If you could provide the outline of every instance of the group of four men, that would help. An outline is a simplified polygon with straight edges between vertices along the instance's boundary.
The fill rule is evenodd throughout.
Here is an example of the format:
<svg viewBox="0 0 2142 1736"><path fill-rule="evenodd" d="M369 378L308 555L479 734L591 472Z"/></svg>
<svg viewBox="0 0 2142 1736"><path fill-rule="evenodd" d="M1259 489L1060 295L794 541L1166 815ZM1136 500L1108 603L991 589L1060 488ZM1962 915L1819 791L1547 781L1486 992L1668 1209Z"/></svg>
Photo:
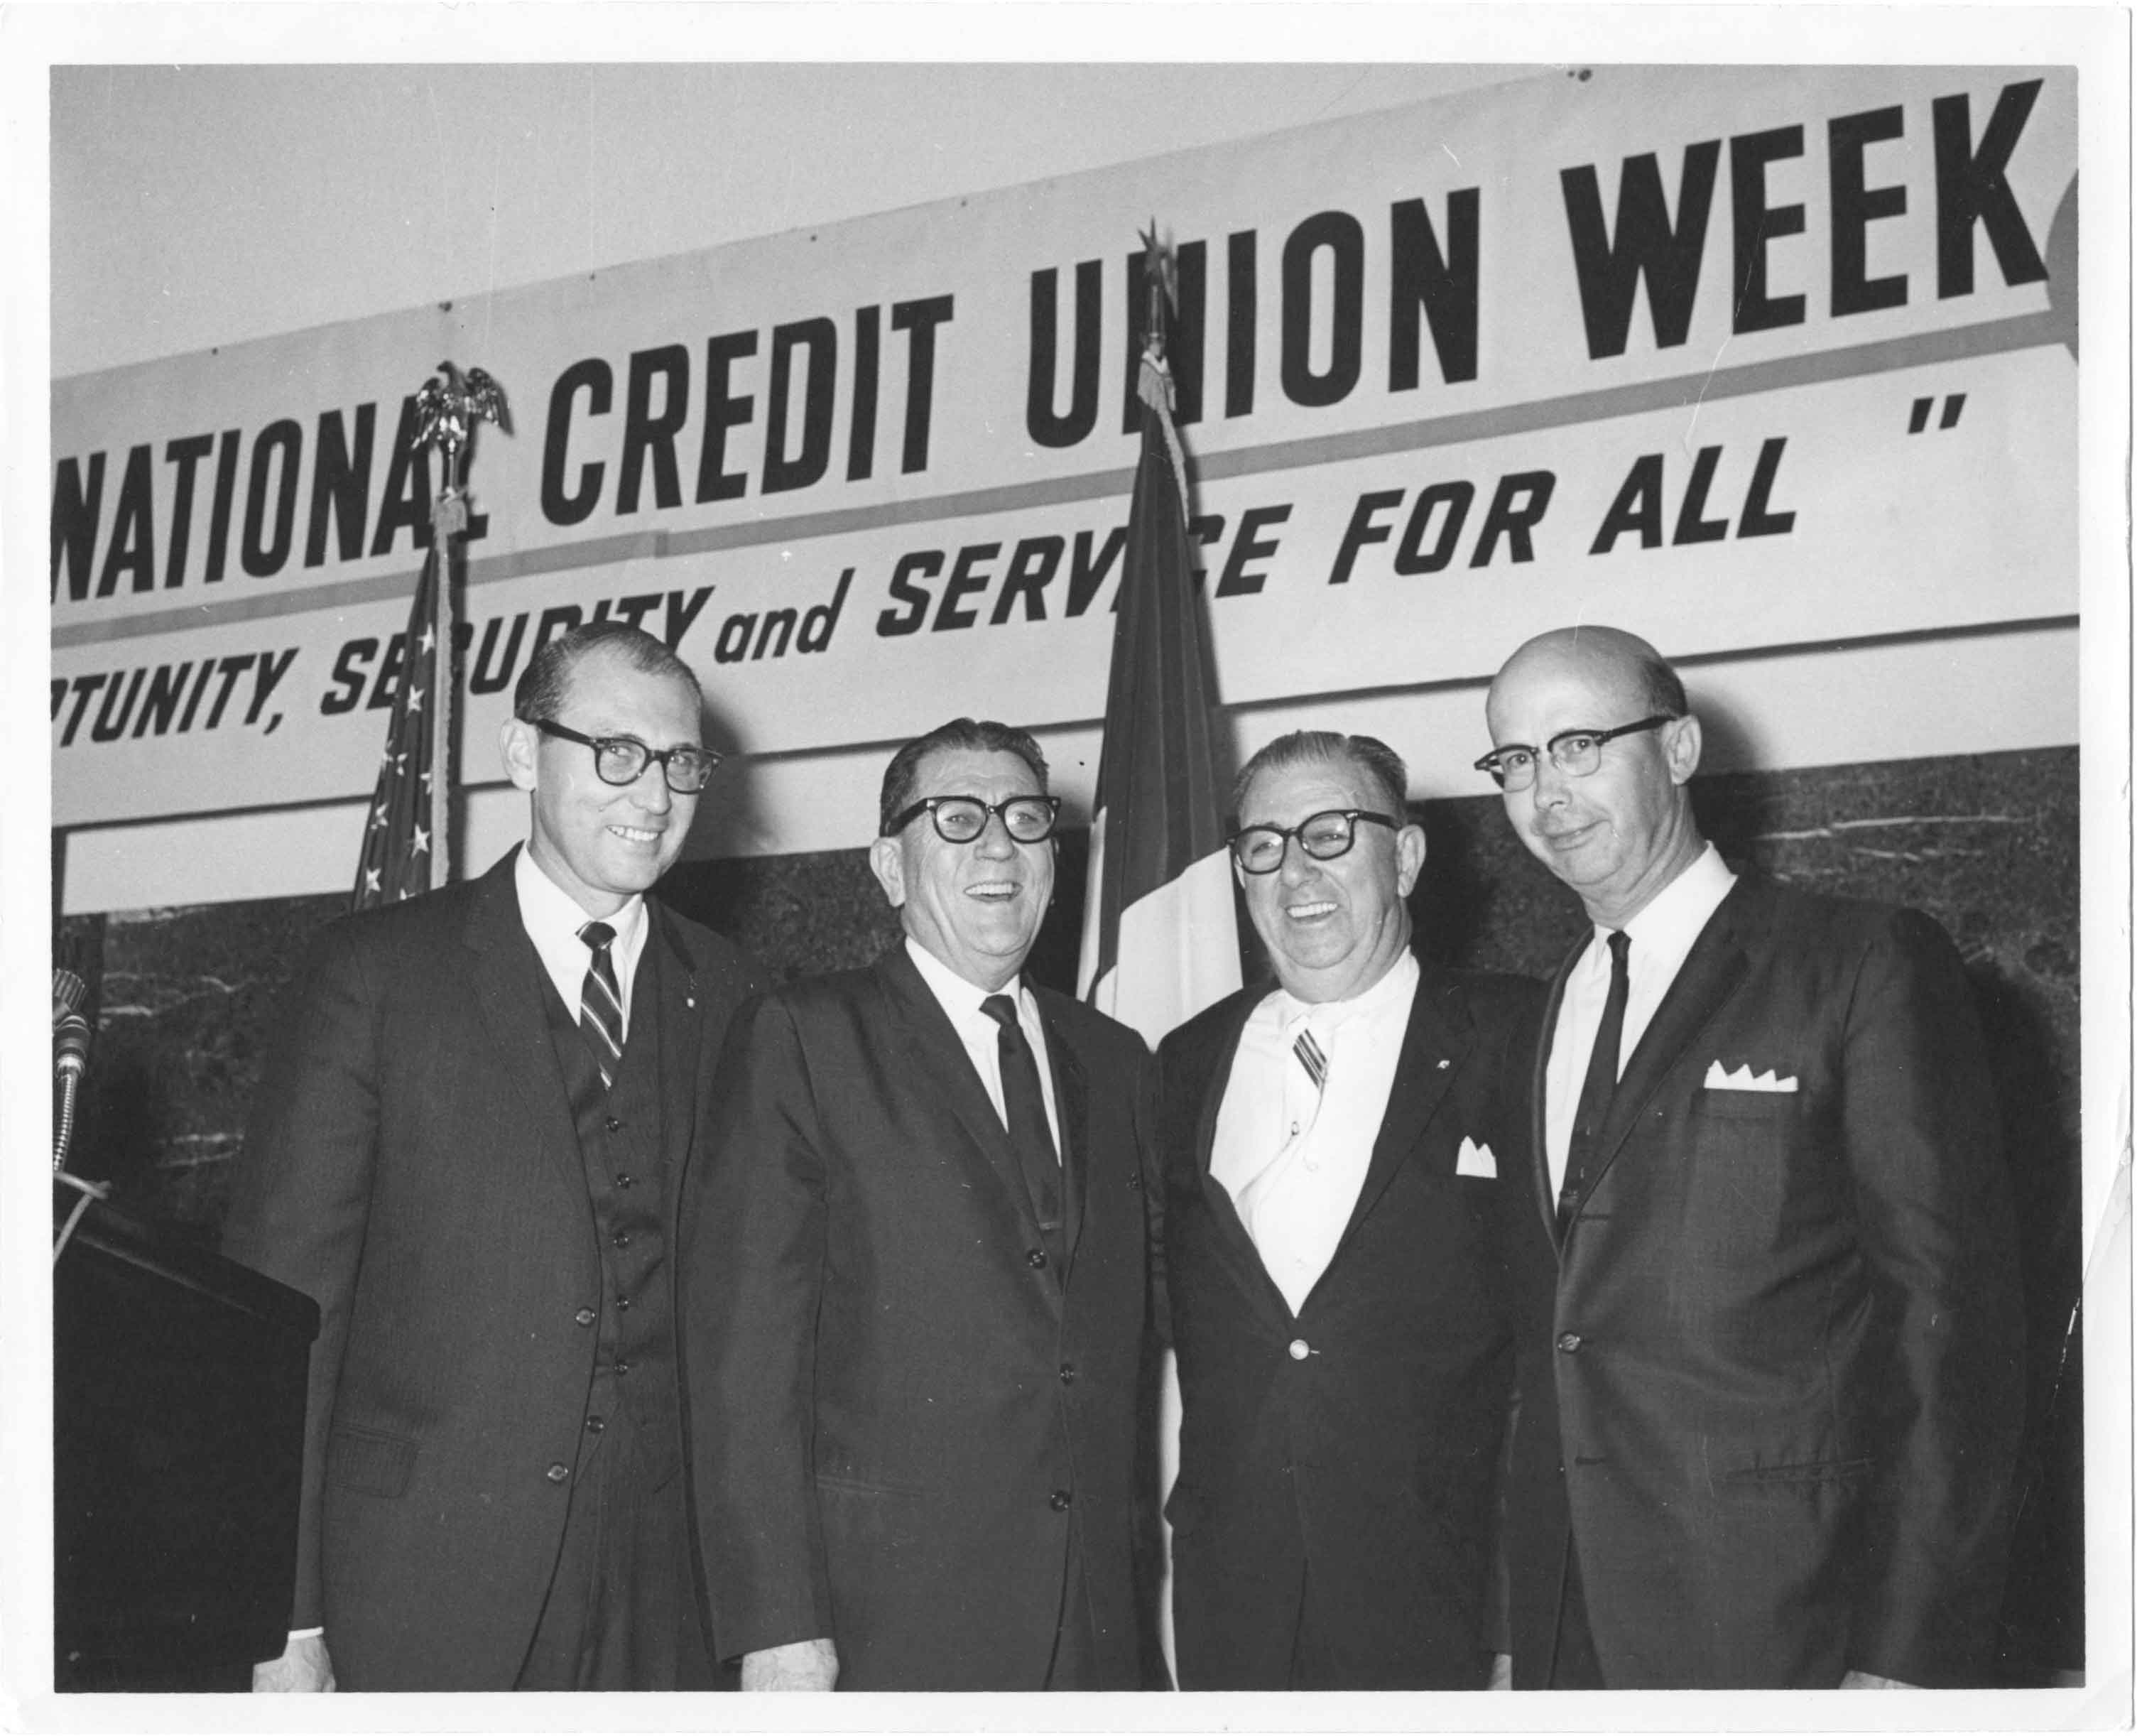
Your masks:
<svg viewBox="0 0 2142 1736"><path fill-rule="evenodd" d="M2020 1417L2020 1304L1994 1104L1961 963L1937 926L1916 913L1814 897L1734 874L1697 832L1689 799L1701 735L1675 675L1641 640L1599 627L1542 635L1506 663L1488 693L1489 772L1523 843L1580 896L1592 925L1549 986L1416 960L1407 909L1425 853L1399 757L1372 738L1299 732L1254 754L1234 788L1233 865L1274 977L1207 1010L1159 1049L1023 972L1053 894L1057 802L1029 734L963 718L903 746L886 770L870 864L905 933L874 965L767 992L738 949L644 896L677 856L711 770L696 680L658 640L607 623L575 630L537 654L501 734L507 774L532 799L530 841L481 878L323 931L261 1087L225 1232L229 1252L318 1298L291 1641L257 1688L1123 1689L1159 1684L1138 1579L1142 1394L1157 1339L1177 1352L1183 1412L1172 1525L1177 1677L1184 1688L1750 1687L1968 1683L1982 1667L2001 1589L2005 1501Z"/></svg>

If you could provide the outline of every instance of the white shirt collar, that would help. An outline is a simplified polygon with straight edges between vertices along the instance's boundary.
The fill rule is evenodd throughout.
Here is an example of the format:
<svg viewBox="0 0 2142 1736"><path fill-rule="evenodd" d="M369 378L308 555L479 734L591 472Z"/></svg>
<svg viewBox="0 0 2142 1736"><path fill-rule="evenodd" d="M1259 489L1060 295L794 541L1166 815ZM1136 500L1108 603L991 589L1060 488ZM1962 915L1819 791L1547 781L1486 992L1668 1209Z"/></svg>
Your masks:
<svg viewBox="0 0 2142 1736"><path fill-rule="evenodd" d="M1409 1006L1419 982L1420 969L1417 960L1409 947L1375 982L1352 997L1340 1001L1313 1003L1300 1000L1283 987L1275 989L1256 1010L1282 1027L1305 1016L1312 1016L1319 1028L1328 1032L1361 1016L1375 1016L1389 1011L1396 1003Z"/></svg>
<svg viewBox="0 0 2142 1736"><path fill-rule="evenodd" d="M903 942L921 977L945 1012L1002 1121L1006 1118L999 1045L1001 1027L981 1009L988 992L966 980L911 936ZM1054 1067L1035 998L1021 977L1014 978L999 992L1010 996L1040 1076L1044 1110L1059 1154L1064 1150L1054 1091Z"/></svg>
<svg viewBox="0 0 2142 1736"><path fill-rule="evenodd" d="M567 1010L576 1012L591 953L579 932L591 918L573 898L550 878L524 845L517 857L513 874L522 925ZM629 1025L634 979L649 927L644 896L634 893L618 912L602 918L614 932L610 953Z"/></svg>
<svg viewBox="0 0 2142 1736"><path fill-rule="evenodd" d="M924 981L957 1028L973 1030L986 1029L993 1042L997 1026L980 1008L989 992L967 980L910 935L903 942ZM999 992L1011 997L1024 1021L1029 997L1021 977L1016 977Z"/></svg>
<svg viewBox="0 0 2142 1736"><path fill-rule="evenodd" d="M1732 888L1735 878L1713 844L1706 843L1703 852L1622 927L1630 937L1632 957L1641 952L1680 961L1686 957L1705 924ZM1609 928L1595 923L1595 942L1602 951Z"/></svg>

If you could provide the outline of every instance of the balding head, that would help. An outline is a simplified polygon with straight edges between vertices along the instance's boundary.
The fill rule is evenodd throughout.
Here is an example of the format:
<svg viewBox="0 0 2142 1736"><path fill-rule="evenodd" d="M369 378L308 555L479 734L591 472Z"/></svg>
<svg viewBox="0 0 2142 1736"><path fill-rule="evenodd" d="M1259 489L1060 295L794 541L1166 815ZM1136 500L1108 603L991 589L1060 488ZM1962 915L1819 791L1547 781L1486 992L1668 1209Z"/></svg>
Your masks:
<svg viewBox="0 0 2142 1736"><path fill-rule="evenodd" d="M1620 629L1598 626L1562 627L1528 640L1505 662L1489 689L1488 702L1492 720L1498 690L1511 680L1542 668L1582 676L1639 709L1631 715L1685 715L1689 709L1681 678L1648 641Z"/></svg>
<svg viewBox="0 0 2142 1736"><path fill-rule="evenodd" d="M1606 626L1562 628L1531 639L1506 662L1488 689L1488 723L1493 746L1533 749L1536 769L1530 786L1503 793L1506 812L1526 846L1580 896L1595 922L1621 927L1703 852L1686 789L1700 755L1700 732L1677 676L1651 645L1633 635ZM1572 733L1612 731L1655 716L1672 720L1655 729L1622 734L1601 745L1597 768L1588 775L1572 775L1555 764L1549 746Z"/></svg>

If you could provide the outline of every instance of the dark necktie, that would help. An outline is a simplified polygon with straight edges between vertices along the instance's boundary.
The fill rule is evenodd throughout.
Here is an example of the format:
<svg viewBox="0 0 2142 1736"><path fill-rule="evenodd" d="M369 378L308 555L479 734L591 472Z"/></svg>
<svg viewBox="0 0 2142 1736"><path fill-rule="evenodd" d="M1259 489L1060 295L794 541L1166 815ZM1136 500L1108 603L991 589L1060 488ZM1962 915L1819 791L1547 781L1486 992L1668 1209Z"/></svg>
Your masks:
<svg viewBox="0 0 2142 1736"><path fill-rule="evenodd" d="M984 1012L999 1025L998 1048L1007 1130L1019 1160L1038 1222L1046 1235L1054 1236L1062 1228L1061 1167L1049 1128L1038 1066L1009 995L990 995L982 1004Z"/></svg>
<svg viewBox="0 0 2142 1736"><path fill-rule="evenodd" d="M600 1071L605 1089L610 1085L621 1059L624 1038L624 1014L619 985L610 952L615 932L605 922L591 920L578 931L580 937L590 949L590 962L580 987L580 1026Z"/></svg>
<svg viewBox="0 0 2142 1736"><path fill-rule="evenodd" d="M1624 1023L1630 986L1628 967L1629 937L1617 930L1606 937L1611 960L1611 983L1577 1105L1557 1207L1557 1231L1565 1236L1577 1204L1584 1192L1616 1085Z"/></svg>

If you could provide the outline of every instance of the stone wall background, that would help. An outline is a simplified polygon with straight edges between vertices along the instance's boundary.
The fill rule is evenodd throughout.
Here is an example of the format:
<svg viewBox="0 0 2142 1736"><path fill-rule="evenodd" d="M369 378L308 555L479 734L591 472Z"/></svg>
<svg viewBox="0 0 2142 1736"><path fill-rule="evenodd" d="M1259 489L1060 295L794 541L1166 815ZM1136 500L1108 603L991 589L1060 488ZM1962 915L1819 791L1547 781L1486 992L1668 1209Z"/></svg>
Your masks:
<svg viewBox="0 0 2142 1736"><path fill-rule="evenodd" d="M2019 1680L2082 1666L2080 1367L2070 1320L2080 1287L2079 754L2062 749L1700 778L1695 793L1704 828L1732 861L1807 888L1914 904L1938 918L1962 949L1989 1040L2016 1194L2028 1288L2032 1432L2017 1486L2020 1513L2011 1588L2008 1652ZM312 931L341 912L344 898L326 896L71 918L56 924L56 957L88 978L96 1042L76 1141L76 1173L114 1184L114 1205L207 1240L216 1234L249 1096L276 1028L278 1003ZM1421 951L1456 963L1546 975L1584 928L1577 904L1517 843L1494 797L1414 804L1430 848L1414 907ZM682 866L664 889L670 903L747 946L777 979L866 962L898 932L859 851ZM1080 831L1064 837L1056 900L1033 962L1039 979L1069 990L1075 974L1087 839Z"/></svg>

